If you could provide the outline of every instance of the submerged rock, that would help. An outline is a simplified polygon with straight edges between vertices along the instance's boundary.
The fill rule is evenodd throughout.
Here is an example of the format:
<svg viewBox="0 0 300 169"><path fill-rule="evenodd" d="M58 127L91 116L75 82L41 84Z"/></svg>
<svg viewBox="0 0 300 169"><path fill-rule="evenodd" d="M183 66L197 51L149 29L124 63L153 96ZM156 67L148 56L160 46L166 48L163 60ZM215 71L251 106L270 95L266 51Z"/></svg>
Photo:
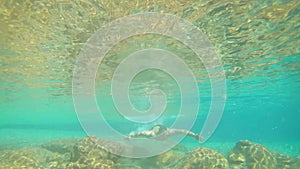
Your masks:
<svg viewBox="0 0 300 169"><path fill-rule="evenodd" d="M116 169L142 169L144 168L155 169L153 168L157 169L157 167L155 167L155 160L154 162L153 157L149 157L151 158L124 158L120 159L116 165L115 164Z"/></svg>
<svg viewBox="0 0 300 169"><path fill-rule="evenodd" d="M300 156L299 156L295 158L291 161L291 165L290 169L300 169Z"/></svg>
<svg viewBox="0 0 300 169"><path fill-rule="evenodd" d="M228 169L228 163L227 159L217 152L213 150L206 148L197 148L190 152L181 159L179 161L173 168L180 169ZM177 160L179 159L175 159L173 160Z"/></svg>
<svg viewBox="0 0 300 169"><path fill-rule="evenodd" d="M230 153L228 158L230 165L233 169L275 169L277 164L277 161L273 154L265 147L261 145L257 144L255 144L247 140L241 140L243 141L239 141Z"/></svg>
<svg viewBox="0 0 300 169"><path fill-rule="evenodd" d="M160 167L165 166L170 166L176 163L180 159L184 156L183 154L176 151L171 150L169 151L164 153L157 156L156 157L156 165Z"/></svg>
<svg viewBox="0 0 300 169"><path fill-rule="evenodd" d="M69 163L66 167L68 169L114 169L115 167L114 168L115 163L114 162L110 160L101 159L97 158L83 157L78 161Z"/></svg>
<svg viewBox="0 0 300 169"><path fill-rule="evenodd" d="M69 138L67 139L56 140L48 142L47 142L41 145L41 147L53 152L62 153L60 154L69 153L73 153L74 149L75 144L76 145L79 140L80 139L74 138Z"/></svg>
<svg viewBox="0 0 300 169"><path fill-rule="evenodd" d="M127 151L127 153L132 151L133 152L135 151L133 147L129 145L123 144L125 143L116 142L100 138L98 138L94 136L87 136L76 143L74 147L74 154L72 158L72 162L68 165L68 168L116 168L116 166L120 167L121 163L115 164L123 158L113 153L121 154ZM130 165L122 165L127 167Z"/></svg>
<svg viewBox="0 0 300 169"><path fill-rule="evenodd" d="M177 145L170 150L170 151L183 153L187 153L189 151L187 147L181 144L177 144Z"/></svg>
<svg viewBox="0 0 300 169"><path fill-rule="evenodd" d="M290 169L292 164L293 164L294 159L291 157L287 155L284 155L279 153L275 153L273 154L277 161L277 169Z"/></svg>
<svg viewBox="0 0 300 169"><path fill-rule="evenodd" d="M44 149L37 147L28 147L30 148L25 148L17 150L12 150L2 151L0 157L0 168L65 168L65 165L68 163L69 157L56 153L51 152L45 149Z"/></svg>
<svg viewBox="0 0 300 169"><path fill-rule="evenodd" d="M67 168L78 169L76 168L80 169L87 168L85 169L96 168L108 168L106 169L114 168L115 161L118 157L115 155L109 152L110 148L117 148L118 146L117 144L103 139L98 138L94 136L88 136L84 138L79 140L74 146L74 152L71 161L67 166Z"/></svg>
<svg viewBox="0 0 300 169"><path fill-rule="evenodd" d="M74 155L72 159L72 161L77 161L81 159L79 158L85 157L85 158L89 157L94 158L94 157L98 159L108 159L114 161L119 157L109 152L115 149L119 151L122 151L121 145L117 143L103 139L95 137L96 136L88 136L80 140L75 144L74 149Z"/></svg>

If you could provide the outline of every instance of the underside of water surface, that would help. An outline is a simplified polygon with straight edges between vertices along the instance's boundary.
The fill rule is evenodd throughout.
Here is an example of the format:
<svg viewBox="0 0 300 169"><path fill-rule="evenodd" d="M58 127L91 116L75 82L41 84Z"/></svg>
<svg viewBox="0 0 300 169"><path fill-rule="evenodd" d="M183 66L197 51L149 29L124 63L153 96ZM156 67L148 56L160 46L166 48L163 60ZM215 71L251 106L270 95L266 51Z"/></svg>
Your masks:
<svg viewBox="0 0 300 169"><path fill-rule="evenodd" d="M253 1L179 0L174 1L164 0L134 0L130 1L70 0L1 0L0 5L0 55L1 59L0 84L1 91L0 104L0 168L205 168L260 169L264 168L277 169L300 169L300 164L300 7L300 1L295 0ZM200 143L192 137L186 137L170 150L152 157L137 159L122 157L110 152L106 145L94 145L94 141L102 143L108 141L113 148L126 146L115 140L110 132L99 129L93 132L87 132L75 108L72 87L75 66L79 55L90 37L106 25L119 18L134 14L146 13L170 14L189 22L206 35L222 65L226 83L225 105L222 117L216 129L204 143ZM116 43L105 55L97 67L95 74L93 94L99 110L105 121L102 125L108 125L123 136L134 132L148 130L158 123L170 129L177 120L191 118L187 115L181 115L180 110L183 105L182 88L172 74L156 69L150 69L136 73L128 89L128 97L134 110L145 112L152 106L149 96L157 89L164 92L166 104L161 116L157 119L147 123L134 122L124 116L119 110L112 93L112 83L116 69L131 54L138 51L154 48L172 52L185 63L194 77L199 94L199 103L197 115L193 120L191 132L200 133L210 112L212 100L212 78L206 65L189 46L177 39L159 34L145 33L129 37ZM167 67L174 65L171 61L166 61ZM91 117L83 120L95 120ZM86 111L91 107L87 106Z"/></svg>

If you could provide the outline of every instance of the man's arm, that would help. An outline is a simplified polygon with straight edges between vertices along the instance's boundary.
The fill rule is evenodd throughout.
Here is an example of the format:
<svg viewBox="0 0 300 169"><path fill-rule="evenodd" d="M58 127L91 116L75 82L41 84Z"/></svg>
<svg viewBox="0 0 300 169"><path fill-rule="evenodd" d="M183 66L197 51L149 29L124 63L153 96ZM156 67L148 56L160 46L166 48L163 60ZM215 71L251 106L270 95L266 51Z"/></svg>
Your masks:
<svg viewBox="0 0 300 169"><path fill-rule="evenodd" d="M154 135L152 131L151 130L147 130L145 131L137 132L130 134L124 137L127 139L130 139L136 137L142 136L149 137L153 137Z"/></svg>
<svg viewBox="0 0 300 169"><path fill-rule="evenodd" d="M203 140L202 136L199 135L187 130L181 129L168 129L167 134L167 135L171 136L172 135L184 134L192 137L200 141Z"/></svg>

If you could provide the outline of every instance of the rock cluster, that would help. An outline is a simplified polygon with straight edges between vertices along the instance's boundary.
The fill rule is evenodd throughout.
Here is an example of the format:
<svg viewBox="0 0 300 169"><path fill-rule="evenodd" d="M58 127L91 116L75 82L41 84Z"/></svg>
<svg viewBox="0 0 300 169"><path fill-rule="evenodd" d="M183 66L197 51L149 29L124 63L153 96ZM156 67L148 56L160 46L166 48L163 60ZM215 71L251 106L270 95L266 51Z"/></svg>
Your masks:
<svg viewBox="0 0 300 169"><path fill-rule="evenodd" d="M67 168L75 168L73 169L80 168L100 168L107 169L114 168L115 161L117 158L117 156L109 152L109 148L113 147L112 146L109 142L103 139L97 138L93 136L88 136L78 141L74 146L74 152L72 156L71 163L67 164ZM103 144L97 144L101 142L102 140ZM108 145L105 147L100 145L106 145L104 144Z"/></svg>
<svg viewBox="0 0 300 169"><path fill-rule="evenodd" d="M11 150L1 151L0 160L0 168L15 168L13 169L22 168L64 168L65 162L70 160L70 156L56 153L55 152L51 152L45 149L34 147L27 147L29 148L25 148L17 150Z"/></svg>
<svg viewBox="0 0 300 169"><path fill-rule="evenodd" d="M227 159L219 153L211 149L205 148L197 148L191 151L182 151L175 148L169 151L154 157L141 159L133 159L120 157L109 152L124 151L126 145L119 143L92 136L88 136L82 139L71 139L59 140L46 143L38 147L31 147L15 150L6 150L0 151L0 168L55 168L59 169L63 168L74 169L139 169L143 168L152 169L167 169L171 168L178 169L300 169L300 157L295 158L285 155L271 152L264 146L245 140L239 141L229 154ZM125 150L129 150L127 146Z"/></svg>
<svg viewBox="0 0 300 169"><path fill-rule="evenodd" d="M157 156L156 159L156 165L159 166L170 166L174 165L177 161L177 160L182 158L185 155L181 153L173 150L171 150L169 151L164 153Z"/></svg>
<svg viewBox="0 0 300 169"><path fill-rule="evenodd" d="M270 152L267 148L262 145L256 144L251 142L247 140L240 140L236 145L229 154L228 159L231 168L234 169L299 169L300 167L298 158L293 158L289 156L278 153L274 153Z"/></svg>
<svg viewBox="0 0 300 169"><path fill-rule="evenodd" d="M228 163L227 159L217 152L213 150L206 148L196 148L196 149L188 153L176 164L174 168L179 169L200 169L198 168L205 169L228 169Z"/></svg>

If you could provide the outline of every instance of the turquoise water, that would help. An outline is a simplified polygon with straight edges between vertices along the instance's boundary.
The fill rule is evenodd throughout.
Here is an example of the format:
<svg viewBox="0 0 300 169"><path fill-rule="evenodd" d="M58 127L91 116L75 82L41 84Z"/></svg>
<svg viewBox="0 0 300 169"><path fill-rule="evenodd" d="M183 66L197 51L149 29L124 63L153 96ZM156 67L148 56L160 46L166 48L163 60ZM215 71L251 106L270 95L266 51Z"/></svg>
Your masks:
<svg viewBox="0 0 300 169"><path fill-rule="evenodd" d="M239 140L247 140L264 145L273 152L278 152L295 157L300 155L300 44L300 4L297 0L285 1L231 2L198 1L176 2L151 1L114 2L78 1L74 2L66 1L0 1L0 46L1 68L0 79L1 83L0 118L0 150L15 149L38 145L54 140L73 137L82 138L87 135L81 126L74 108L72 94L72 83L73 69L76 58L87 39L106 23L123 16L145 11L170 13L190 21L208 36L223 64L226 76L227 90L227 97L223 116L217 129L207 142L201 144L189 138L184 139L181 143L190 149L201 146L211 148L226 156ZM137 130L148 129L152 124L142 124L130 123L119 116L110 95L110 82L113 72L117 66L130 52L151 47L156 47L172 51L180 56L191 69L196 76L200 94L200 109L195 123L191 131L199 133L208 113L210 104L210 83L208 75L203 65L191 51L179 42L155 35L144 35L129 38L115 46L105 57L97 72L96 81L96 95L98 104L109 124L122 133L126 134ZM148 93L158 87L167 94L168 104L163 117L155 123L162 123L167 126L171 125L178 112L180 100L180 92L175 80L162 72L152 70L138 74L132 82L130 89L130 96L135 107L141 110L146 110L149 106ZM108 137L104 134L98 137Z"/></svg>

